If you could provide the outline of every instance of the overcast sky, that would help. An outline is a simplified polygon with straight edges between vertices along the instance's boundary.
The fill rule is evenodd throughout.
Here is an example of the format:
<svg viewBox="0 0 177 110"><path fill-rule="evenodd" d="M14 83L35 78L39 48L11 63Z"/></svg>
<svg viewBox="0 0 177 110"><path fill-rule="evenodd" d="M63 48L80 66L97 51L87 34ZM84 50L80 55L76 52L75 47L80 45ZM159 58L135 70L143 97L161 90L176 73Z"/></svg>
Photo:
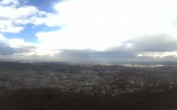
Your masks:
<svg viewBox="0 0 177 110"><path fill-rule="evenodd" d="M0 59L18 60L53 61L90 62L111 62L134 61L176 61L177 59L177 0L104 0L0 0Z"/></svg>

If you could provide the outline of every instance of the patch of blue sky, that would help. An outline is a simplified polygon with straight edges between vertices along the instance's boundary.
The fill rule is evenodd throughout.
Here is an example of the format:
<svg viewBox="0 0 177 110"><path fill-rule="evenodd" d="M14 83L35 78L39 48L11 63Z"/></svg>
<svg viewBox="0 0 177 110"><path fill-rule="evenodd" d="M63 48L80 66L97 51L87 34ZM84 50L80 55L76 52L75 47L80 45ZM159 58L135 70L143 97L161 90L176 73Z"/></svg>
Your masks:
<svg viewBox="0 0 177 110"><path fill-rule="evenodd" d="M43 32L56 31L61 29L61 27L48 27L44 25L37 26L31 25L33 24L29 24L25 26L25 29L18 33L8 33L4 32L3 35L7 37L8 39L12 39L16 38L19 39L23 39L27 42L38 43L38 38L37 40L36 34L39 32Z"/></svg>
<svg viewBox="0 0 177 110"><path fill-rule="evenodd" d="M36 7L40 10L42 10L48 12L54 12L55 10L54 11L53 6L56 2L57 3L61 1L64 1L62 0L28 0L27 3L29 5L35 6Z"/></svg>

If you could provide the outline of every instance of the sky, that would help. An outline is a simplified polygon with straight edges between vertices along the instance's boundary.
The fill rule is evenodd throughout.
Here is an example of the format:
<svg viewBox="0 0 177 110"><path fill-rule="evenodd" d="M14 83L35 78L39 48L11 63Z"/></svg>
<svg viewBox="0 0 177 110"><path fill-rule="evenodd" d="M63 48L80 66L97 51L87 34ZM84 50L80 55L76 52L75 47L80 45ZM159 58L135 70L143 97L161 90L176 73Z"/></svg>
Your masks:
<svg viewBox="0 0 177 110"><path fill-rule="evenodd" d="M103 0L0 0L0 60L17 60L40 61L45 61L90 62L100 62L104 63L111 62L120 62L143 61L177 61L177 0Z"/></svg>

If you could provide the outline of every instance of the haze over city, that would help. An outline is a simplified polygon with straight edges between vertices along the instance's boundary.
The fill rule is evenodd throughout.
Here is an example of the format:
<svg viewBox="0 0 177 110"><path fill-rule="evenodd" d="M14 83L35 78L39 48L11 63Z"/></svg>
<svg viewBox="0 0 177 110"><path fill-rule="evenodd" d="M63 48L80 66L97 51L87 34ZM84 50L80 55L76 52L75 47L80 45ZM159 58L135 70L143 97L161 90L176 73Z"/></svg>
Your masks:
<svg viewBox="0 0 177 110"><path fill-rule="evenodd" d="M0 0L0 60L21 60L50 61L57 61L80 62L113 62L146 61L176 61L177 53L177 1L175 0L108 0L41 0L43 1L35 0Z"/></svg>

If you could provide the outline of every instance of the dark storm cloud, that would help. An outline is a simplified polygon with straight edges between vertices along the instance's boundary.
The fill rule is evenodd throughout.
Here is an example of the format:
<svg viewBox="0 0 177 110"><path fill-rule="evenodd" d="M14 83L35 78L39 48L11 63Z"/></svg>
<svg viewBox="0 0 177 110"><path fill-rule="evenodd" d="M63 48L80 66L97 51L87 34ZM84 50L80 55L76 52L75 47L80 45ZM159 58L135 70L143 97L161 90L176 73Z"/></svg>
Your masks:
<svg viewBox="0 0 177 110"><path fill-rule="evenodd" d="M143 52L170 52L177 51L177 40L171 38L165 35L160 35L156 36L145 36L135 38L137 39L128 40L122 43L120 46L108 49L104 51L85 50L61 50L61 52L58 57L64 60L73 61L92 62L109 62L134 61L147 60L151 60L153 59L145 58L147 59L143 58L137 57L138 54Z"/></svg>
<svg viewBox="0 0 177 110"><path fill-rule="evenodd" d="M126 60L131 60L135 58L136 56L136 54L132 52L127 52L111 51L102 51L86 50L61 50L63 51L59 54L59 58L63 59L64 60L78 62L114 62Z"/></svg>
<svg viewBox="0 0 177 110"><path fill-rule="evenodd" d="M138 37L135 39L128 40L122 43L119 47L115 47L113 48L107 49L107 51L111 51L128 52L134 52L132 53L137 52L160 52L173 51L177 51L177 38L175 39L169 36L165 35L159 35L157 36L144 36Z"/></svg>
<svg viewBox="0 0 177 110"><path fill-rule="evenodd" d="M144 37L130 41L130 43L132 43L135 47L135 49L142 51L154 51L158 52L171 51L177 51L177 39L170 38L169 36L164 35L160 35L158 36L150 36Z"/></svg>
<svg viewBox="0 0 177 110"><path fill-rule="evenodd" d="M8 45L4 43L0 43L0 54L3 55L9 55L13 54L14 50Z"/></svg>
<svg viewBox="0 0 177 110"><path fill-rule="evenodd" d="M36 48L33 46L25 47L17 48L13 48L8 45L9 44L4 43L0 43L0 55L10 55L18 53L16 54L18 54L26 52L29 52L30 50Z"/></svg>
<svg viewBox="0 0 177 110"><path fill-rule="evenodd" d="M177 51L177 40L174 39L176 38L171 38L167 36L163 35L158 35L160 36L154 36L138 37L135 39L128 40L124 42L122 42L122 44L116 47L108 49L104 51L88 50L90 49L80 50L70 50L64 49L59 51L61 51L58 55L54 56L56 61L60 61L79 62L85 62L83 63L90 62L94 62L98 63L103 62L103 63L122 62L141 61L151 61L155 59L153 57L153 59L149 57L138 57L137 55L141 53L150 52L170 52ZM19 54L32 51L36 48L33 46L28 47L14 48L10 47L7 43L0 43L0 55L10 55ZM42 58L41 56L37 56L34 58L38 59ZM169 58L173 59L175 57L171 58L172 56ZM168 56L165 58L168 58L169 60Z"/></svg>

